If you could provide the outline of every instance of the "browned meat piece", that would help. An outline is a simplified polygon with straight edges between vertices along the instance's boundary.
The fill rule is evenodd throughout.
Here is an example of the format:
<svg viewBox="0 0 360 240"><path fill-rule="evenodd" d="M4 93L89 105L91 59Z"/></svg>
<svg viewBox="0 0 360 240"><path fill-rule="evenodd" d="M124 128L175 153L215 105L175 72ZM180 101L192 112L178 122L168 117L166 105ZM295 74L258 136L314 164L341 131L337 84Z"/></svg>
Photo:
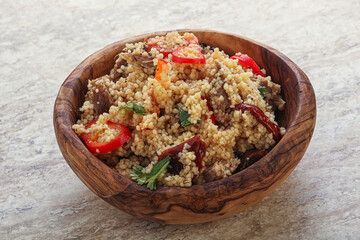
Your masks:
<svg viewBox="0 0 360 240"><path fill-rule="evenodd" d="M202 48L202 53L205 54L206 54L211 51L214 51L214 47L206 44L204 43L200 43L200 45Z"/></svg>
<svg viewBox="0 0 360 240"><path fill-rule="evenodd" d="M223 87L225 83L221 80L216 80L216 79L211 82L211 86L212 88L207 95L210 101L210 105L214 112L214 114L216 121L220 124L218 125L223 125L228 122L230 121L230 117L231 109L230 107L231 103L226 92Z"/></svg>
<svg viewBox="0 0 360 240"><path fill-rule="evenodd" d="M122 78L121 72L120 74L117 70L123 65L125 66L127 65L127 61L125 59L119 58L118 58L115 63L114 68L111 70L110 75L110 80L114 82L116 82L121 76Z"/></svg>
<svg viewBox="0 0 360 240"><path fill-rule="evenodd" d="M135 155L134 157L136 157L136 159L141 163L139 164L143 167L145 167L150 164L151 161L146 157L138 156Z"/></svg>
<svg viewBox="0 0 360 240"><path fill-rule="evenodd" d="M110 153L104 153L106 154L101 154L97 156L100 160L102 160L107 166L108 164L108 166L113 168L114 167L118 164L119 160L117 156L109 154Z"/></svg>
<svg viewBox="0 0 360 240"><path fill-rule="evenodd" d="M111 105L112 104L111 97L107 88L105 85L100 83L95 85L96 87L94 91L92 92L93 94L92 99L92 103L94 106L94 111L96 115L99 115L105 112L108 112Z"/></svg>
<svg viewBox="0 0 360 240"><path fill-rule="evenodd" d="M174 116L170 116L169 121L170 125L172 126L176 124L177 123L179 123L179 119L175 118Z"/></svg>
<svg viewBox="0 0 360 240"><path fill-rule="evenodd" d="M202 174L205 181L206 182L211 182L222 178L220 177L218 177L214 171L214 165L207 167L203 172Z"/></svg>
<svg viewBox="0 0 360 240"><path fill-rule="evenodd" d="M270 96L270 98L266 100L270 101L271 105L275 104L274 105L280 110L283 110L285 107L285 102L278 93L279 94L281 89L280 85L274 83L264 79L263 79L259 81L260 86L266 87L267 96Z"/></svg>
<svg viewBox="0 0 360 240"><path fill-rule="evenodd" d="M259 85L266 88L266 92L271 94L272 95L280 93L281 89L281 86L266 79L262 79L259 81Z"/></svg>
<svg viewBox="0 0 360 240"><path fill-rule="evenodd" d="M282 99L280 95L275 95L277 96L273 97L273 101L274 103L280 111L284 110L285 108L285 104L286 102Z"/></svg>
<svg viewBox="0 0 360 240"><path fill-rule="evenodd" d="M269 81L268 81L264 79L263 79L259 81L260 86L261 86L266 88L266 92L271 94L273 91L273 89L276 93L276 89L273 88L277 85L271 84L273 86L269 86Z"/></svg>
<svg viewBox="0 0 360 240"><path fill-rule="evenodd" d="M154 57L148 53L149 54L144 56L142 55L144 54L123 52L123 53L120 54L120 57L126 60L130 65L134 65L139 67L145 73L151 75L149 74L154 74L155 70L155 67L153 61Z"/></svg>
<svg viewBox="0 0 360 240"><path fill-rule="evenodd" d="M116 166L118 162L118 158L115 156L111 156L110 158L104 159L105 164L112 168Z"/></svg>
<svg viewBox="0 0 360 240"><path fill-rule="evenodd" d="M145 68L150 68L154 67L153 61L153 57L145 57L141 55L136 54L132 54L132 55L137 63L141 66Z"/></svg>

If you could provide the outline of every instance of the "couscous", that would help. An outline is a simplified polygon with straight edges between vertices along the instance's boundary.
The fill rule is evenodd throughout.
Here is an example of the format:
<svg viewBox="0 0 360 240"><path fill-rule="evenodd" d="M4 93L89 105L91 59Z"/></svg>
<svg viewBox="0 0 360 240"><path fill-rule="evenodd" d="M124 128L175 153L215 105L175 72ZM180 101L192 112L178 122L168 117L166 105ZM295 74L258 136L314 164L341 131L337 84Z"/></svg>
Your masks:
<svg viewBox="0 0 360 240"><path fill-rule="evenodd" d="M117 55L114 67L109 74L95 79L89 79L84 105L80 108L81 116L73 128L82 139L90 151L107 164L123 175L134 180L139 184L144 184L153 191L158 186L175 186L186 187L225 178L236 172L245 168L266 154L286 131L276 123L274 113L276 109L283 110L285 103L280 95L281 87L272 81L246 53L238 53L231 57L220 49L200 43L194 34L172 32L164 36L156 36L134 44L129 44Z"/></svg>

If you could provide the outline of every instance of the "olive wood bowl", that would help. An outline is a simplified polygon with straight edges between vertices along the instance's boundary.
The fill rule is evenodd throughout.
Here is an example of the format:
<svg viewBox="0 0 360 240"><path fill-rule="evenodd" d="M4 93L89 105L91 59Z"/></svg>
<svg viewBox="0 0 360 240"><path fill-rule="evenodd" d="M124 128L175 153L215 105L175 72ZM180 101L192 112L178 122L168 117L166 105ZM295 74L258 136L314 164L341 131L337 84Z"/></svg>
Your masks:
<svg viewBox="0 0 360 240"><path fill-rule="evenodd" d="M196 30L186 29L177 32L192 32L198 37L199 42L218 47L230 55L239 52L245 53L255 60L261 68L265 68L274 81L282 85L282 94L286 102L285 111L279 112L277 118L278 123L286 128L286 133L273 149L261 159L249 167L227 178L187 188L175 187L161 187L155 191L151 191L144 186L139 185L110 168L89 151L81 140L71 128L79 116L78 109L82 106L87 89L88 79L93 79L109 73L115 62L115 57L124 47L126 43L134 43L156 35L164 35L168 32L158 32L132 37L111 44L89 56L74 69L61 86L54 107L53 121L57 140L62 153L67 162L80 179L97 195L110 204L131 215L153 221L170 224L187 224L205 222L222 218L236 213L254 204L270 193L284 181L295 168L303 156L310 141L315 126L316 114L316 108L315 95L311 84L304 72L287 57L273 48L241 36L208 30Z"/></svg>

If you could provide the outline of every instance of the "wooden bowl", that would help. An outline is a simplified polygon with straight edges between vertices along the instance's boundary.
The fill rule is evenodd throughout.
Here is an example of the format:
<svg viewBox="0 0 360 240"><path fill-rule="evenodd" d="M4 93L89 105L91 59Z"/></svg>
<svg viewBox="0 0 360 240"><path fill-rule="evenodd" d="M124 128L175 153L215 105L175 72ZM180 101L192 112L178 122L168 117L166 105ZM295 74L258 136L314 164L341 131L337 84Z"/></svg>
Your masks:
<svg viewBox="0 0 360 240"><path fill-rule="evenodd" d="M110 204L131 215L157 222L172 224L187 224L205 222L222 218L236 213L254 204L270 193L285 180L298 164L304 154L309 143L315 126L316 114L316 105L314 92L311 83L302 70L283 54L272 48L247 38L231 34L204 30L196 30L186 29L178 32L192 32L198 37L199 42L218 47L230 55L239 52L246 53L256 61L260 67L264 68L274 81L281 84L283 96L286 102L286 109L278 114L278 123L287 129L286 133L274 148L260 160L244 170L224 179L200 185L195 185L189 188L171 187L162 187L155 191L151 191L121 175L106 165L89 151L72 129L73 125L78 118L78 109L82 106L87 88L88 79L93 79L109 73L115 62L114 56L122 50L126 43L142 41L147 37L158 35L164 35L168 32L159 32L132 37L109 45L91 55L76 67L60 88L54 107L54 124L57 141L64 157L77 176L96 194Z"/></svg>

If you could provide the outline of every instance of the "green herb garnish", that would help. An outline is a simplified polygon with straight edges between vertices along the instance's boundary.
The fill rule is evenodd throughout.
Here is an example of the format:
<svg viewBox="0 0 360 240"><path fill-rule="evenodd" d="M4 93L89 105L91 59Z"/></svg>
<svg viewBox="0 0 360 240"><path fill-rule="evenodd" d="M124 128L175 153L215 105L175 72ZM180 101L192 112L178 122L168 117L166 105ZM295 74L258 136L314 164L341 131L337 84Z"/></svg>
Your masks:
<svg viewBox="0 0 360 240"><path fill-rule="evenodd" d="M258 89L263 100L266 96L266 93L267 91L265 87L258 87Z"/></svg>
<svg viewBox="0 0 360 240"><path fill-rule="evenodd" d="M119 111L125 108L129 108L130 109L136 113L143 115L146 115L147 114L145 108L137 104L132 101L128 103L127 104L122 106L123 107L120 107Z"/></svg>
<svg viewBox="0 0 360 240"><path fill-rule="evenodd" d="M192 123L187 119L191 116L190 115L187 111L183 110L180 106L178 109L179 109L179 117L181 124L182 127L186 127L190 125L192 125Z"/></svg>
<svg viewBox="0 0 360 240"><path fill-rule="evenodd" d="M171 157L169 156L168 156L163 159L155 164L151 172L152 173L146 174L142 172L143 167L139 165L135 166L133 166L133 170L130 171L130 175L132 180L136 180L139 185L143 185L146 184L147 188L151 190L156 190L156 180L161 173L165 171L170 162Z"/></svg>

